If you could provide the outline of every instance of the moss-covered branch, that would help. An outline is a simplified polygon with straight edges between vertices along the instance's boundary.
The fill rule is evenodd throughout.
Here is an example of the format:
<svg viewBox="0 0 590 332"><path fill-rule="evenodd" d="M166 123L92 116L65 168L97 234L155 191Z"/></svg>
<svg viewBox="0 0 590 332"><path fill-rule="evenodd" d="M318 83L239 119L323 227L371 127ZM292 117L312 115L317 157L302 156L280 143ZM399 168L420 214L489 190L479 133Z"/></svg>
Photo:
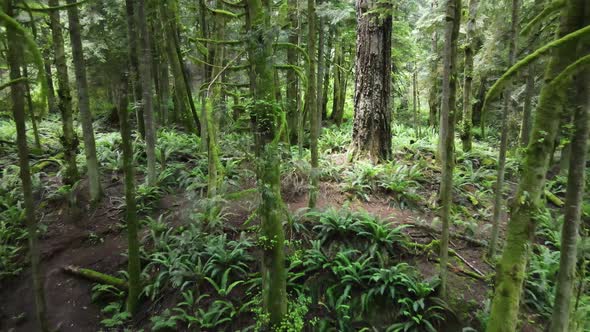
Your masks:
<svg viewBox="0 0 590 332"><path fill-rule="evenodd" d="M522 35L528 35L534 26L535 26L548 17L562 8L565 4L565 0L555 0L548 5L544 9L525 26L521 31Z"/></svg>
<svg viewBox="0 0 590 332"><path fill-rule="evenodd" d="M78 6L89 1L90 0L82 0L75 3L68 4L57 6L30 7L27 3L26 8L21 8L23 7L16 6L16 8L23 10L37 12L46 12L57 11L67 9L71 7Z"/></svg>
<svg viewBox="0 0 590 332"><path fill-rule="evenodd" d="M281 43L274 43L273 46L276 47L289 47L294 48L300 52L305 58L306 62L309 63L310 59L308 54L307 51L298 45L291 43L283 42L279 42Z"/></svg>
<svg viewBox="0 0 590 332"><path fill-rule="evenodd" d="M242 44L246 41L242 40L220 40L197 37L193 37L195 38L189 38L189 40L198 42L202 42L214 44L237 45Z"/></svg>
<svg viewBox="0 0 590 332"><path fill-rule="evenodd" d="M110 285L126 291L128 288L127 282L125 280L105 274L100 272L71 265L63 268L63 271L74 276L80 277L88 280L102 284Z"/></svg>
<svg viewBox="0 0 590 332"><path fill-rule="evenodd" d="M486 110L490 100L496 97L501 91L504 86L508 83L511 78L530 63L534 61L551 50L559 47L567 43L585 36L590 33L590 25L575 31L563 37L549 43L541 47L515 64L504 73L494 84L489 90L486 96L482 110L482 112Z"/></svg>
<svg viewBox="0 0 590 332"><path fill-rule="evenodd" d="M28 78L26 77L20 77L20 78L13 80L10 81L1 85L0 86L0 91L1 91L11 86L19 83L28 81Z"/></svg>

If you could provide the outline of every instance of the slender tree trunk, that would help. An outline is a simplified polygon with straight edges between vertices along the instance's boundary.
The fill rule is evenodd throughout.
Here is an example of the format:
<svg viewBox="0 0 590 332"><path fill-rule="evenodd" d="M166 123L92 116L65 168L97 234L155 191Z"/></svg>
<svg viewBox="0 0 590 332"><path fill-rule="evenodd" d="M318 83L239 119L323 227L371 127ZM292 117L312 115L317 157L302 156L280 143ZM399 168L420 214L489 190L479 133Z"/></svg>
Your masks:
<svg viewBox="0 0 590 332"><path fill-rule="evenodd" d="M585 172L590 132L590 70L586 70L579 74L575 81L576 90L574 122L574 131L571 141L571 150L565 203L560 252L560 264L555 291L555 299L549 332L567 332L569 326L574 283L576 262L578 257L577 252L579 229L584 194L585 180ZM580 56L586 55L590 44L583 41L578 50ZM590 6L585 2L584 7L586 15L585 24L587 24L590 11Z"/></svg>
<svg viewBox="0 0 590 332"><path fill-rule="evenodd" d="M326 53L324 57L325 66L324 72L322 92L322 97L320 106L321 114L321 120L327 119L327 109L329 89L330 80L331 60L332 51L333 43L333 30L331 27L328 32L328 39L327 44Z"/></svg>
<svg viewBox="0 0 590 332"><path fill-rule="evenodd" d="M201 146L204 151L208 149L208 135L207 124L208 126L207 110L206 91L202 91L200 96L201 98ZM209 32L206 15L207 9L205 4L205 0L199 0L200 24L201 37L204 39L209 39ZM202 71L203 85L210 81L212 79L211 74L211 67L205 64L202 64L201 71ZM208 51L204 58L205 62L210 64L211 52ZM208 43L204 42L204 46L209 50L209 46Z"/></svg>
<svg viewBox="0 0 590 332"><path fill-rule="evenodd" d="M522 121L520 137L520 143L522 147L526 147L528 145L531 132L532 116L532 101L534 92L535 76L535 66L531 64L528 67L527 77L525 91L525 96Z"/></svg>
<svg viewBox="0 0 590 332"><path fill-rule="evenodd" d="M135 103L139 102L143 96L142 85L139 78L138 40L138 35L135 16L134 0L125 0L126 10L129 56L130 71L131 73L130 77L134 92L134 99ZM143 111L143 107L136 107L136 117L138 129L142 138L145 138L145 127Z"/></svg>
<svg viewBox="0 0 590 332"><path fill-rule="evenodd" d="M308 113L310 117L310 139L311 161L311 184L309 194L309 206L312 210L316 207L319 188L319 182L318 171L319 161L318 142L320 127L320 117L317 98L322 95L317 90L316 66L317 64L314 55L320 53L316 53L316 28L317 16L315 6L315 0L307 0L308 9L308 47L307 51L310 56L308 71L308 83L306 96L307 98L306 102Z"/></svg>
<svg viewBox="0 0 590 332"><path fill-rule="evenodd" d="M150 187L156 185L157 178L156 169L156 157L155 153L156 137L156 131L153 116L152 84L151 59L151 52L150 37L147 26L147 20L145 12L145 0L138 0L136 4L136 20L137 24L139 41L138 50L138 59L140 59L139 76L142 86L143 95L142 100L142 105L143 109L147 160L147 183Z"/></svg>
<svg viewBox="0 0 590 332"><path fill-rule="evenodd" d="M78 139L75 134L73 122L72 100L69 82L69 78L65 53L63 36L61 30L60 16L58 11L50 11L50 19L55 57L55 61L57 70L59 87L58 91L59 99L59 106L62 118L63 134L61 139L64 150L64 159L66 164L66 168L63 177L64 183L72 185L80 178L76 163L76 157L78 145ZM59 0L49 0L49 6L59 6Z"/></svg>
<svg viewBox="0 0 590 332"><path fill-rule="evenodd" d="M133 314L136 310L141 289L140 276L141 271L140 264L138 229L139 229L136 210L135 173L133 162L133 150L127 98L127 78L123 77L120 86L119 104L118 106L123 157L123 167L125 186L125 200L126 204L125 213L125 217L127 225L128 247L128 292L126 304L126 309L129 313Z"/></svg>
<svg viewBox="0 0 590 332"><path fill-rule="evenodd" d="M473 36L475 28L479 0L469 0L469 18L467 23L466 34L465 58L464 71L463 108L463 123L461 135L463 146L463 151L467 152L471 150L472 146L472 111L473 107L472 100L473 64L474 50L474 43Z"/></svg>
<svg viewBox="0 0 590 332"><path fill-rule="evenodd" d="M414 124L417 137L421 137L420 126L420 119L418 102L417 83L417 68L418 67L414 66L414 70L412 74L412 84L413 102L413 106Z"/></svg>
<svg viewBox="0 0 590 332"><path fill-rule="evenodd" d="M263 248L262 274L263 303L265 311L269 314L271 326L278 326L286 315L287 309L286 274L284 245L285 237L281 222L282 218L282 201L280 191L280 162L277 142L279 133L278 127L279 115L276 108L271 105L274 98L272 48L273 38L270 34L270 1L252 0L246 0L250 34L248 41L249 57L254 80L251 84L255 104L251 113L251 120L253 125L256 149L258 186L261 197L258 213L261 220L261 240L264 239Z"/></svg>
<svg viewBox="0 0 590 332"><path fill-rule="evenodd" d="M38 128L38 121L35 112L34 105L30 89L30 84L28 81L25 86L26 88L26 97L29 114L33 130L35 143L35 148L40 151L42 150L40 139ZM28 68L26 64L23 67L23 76L29 78Z"/></svg>
<svg viewBox="0 0 590 332"><path fill-rule="evenodd" d="M341 123L343 115L343 110L340 106L341 104L340 99L344 96L343 89L343 76L342 72L343 60L343 48L342 43L343 41L340 35L340 32L338 28L336 28L334 37L335 43L333 73L334 86L333 90L332 111L330 117L339 127Z"/></svg>
<svg viewBox="0 0 590 332"><path fill-rule="evenodd" d="M437 115L440 107L439 100L439 96L438 89L439 91L438 66L439 59L438 54L438 34L436 30L432 33L431 42L431 54L433 54L433 58L430 65L430 75L431 85L429 93L429 125L432 127L436 127L437 123ZM438 0L433 0L431 4L431 10L434 11L438 6Z"/></svg>
<svg viewBox="0 0 590 332"><path fill-rule="evenodd" d="M90 198L94 202L99 201L101 194L101 189L99 167L96 152L94 132L92 124L92 114L90 108L88 92L88 87L85 62L83 53L79 15L79 11L77 6L71 6L67 9L69 24L70 39L72 48L72 54L74 65L78 96L78 104L82 126L85 153L89 183ZM74 4L78 0L66 0L66 4Z"/></svg>
<svg viewBox="0 0 590 332"><path fill-rule="evenodd" d="M47 93L48 105L49 113L57 113L58 109L55 95L55 91L50 61L48 60L50 57L50 51L44 51L44 65L47 84L48 89Z"/></svg>
<svg viewBox="0 0 590 332"><path fill-rule="evenodd" d="M442 169L440 190L442 230L440 249L440 274L441 284L440 295L444 300L448 295L447 273L448 255L449 229L450 225L450 211L452 203L452 195L454 160L454 144L455 110L456 105L457 43L461 19L461 0L447 0L446 9L445 43L443 57L442 98L440 117L440 127L439 140L441 164Z"/></svg>
<svg viewBox="0 0 590 332"><path fill-rule="evenodd" d="M526 151L518 188L511 210L511 218L508 224L506 243L501 259L496 269L496 284L489 323L487 328L487 332L502 332L515 331L518 320L518 312L530 242L534 238L535 224L533 217L537 210L544 202L541 197L544 187L549 160L559 125L559 118L565 102L566 85L558 89L550 83L568 65L572 62L572 57L576 54L577 41L568 41L554 52L549 61L545 75L545 85L542 90L534 118L534 123L531 138ZM580 28L582 16L579 3L583 0L569 0L562 11L559 33L561 37Z"/></svg>
<svg viewBox="0 0 590 332"><path fill-rule="evenodd" d="M319 122L320 132L321 130L321 121L323 118L322 110L324 91L323 92L324 85L323 83L325 67L325 59L324 61L325 53L326 42L325 33L325 18L321 17L316 18L317 26L318 37L317 58L317 95L316 99L317 103L317 109Z"/></svg>
<svg viewBox="0 0 590 332"><path fill-rule="evenodd" d="M356 0L358 26L357 27L356 73L354 107L354 115L352 149L353 158L368 158L374 162L388 160L392 157L391 140L391 109L390 105L391 79L391 45L392 23L391 15L376 14L374 10L383 8L389 10L389 5L380 3L373 0Z"/></svg>
<svg viewBox="0 0 590 332"><path fill-rule="evenodd" d="M19 159L20 177L22 184L25 212L25 218L28 234L29 252L31 263L31 273L33 284L33 291L35 298L36 314L39 330L46 332L50 331L46 315L46 308L45 295L43 286L44 276L40 264L40 258L38 241L37 236L37 225L35 213L35 207L32 190L31 176L29 162L29 151L27 146L25 112L25 84L22 82L11 86L11 96L13 117L16 125L17 136L16 141ZM14 27L7 23L6 28L7 43L6 58L9 68L9 72L10 80L16 80L22 77L20 71L21 62L23 58L22 53L22 38ZM9 16L14 16L12 0L4 0L2 3L3 11Z"/></svg>
<svg viewBox="0 0 590 332"><path fill-rule="evenodd" d="M287 83L286 88L286 100L287 116L289 135L289 141L291 145L295 145L298 141L298 125L299 111L298 107L299 91L299 81L297 75L294 70L288 70L286 76ZM299 41L298 30L298 15L297 0L289 0L287 1L289 16L289 35L288 40L290 44L298 45ZM290 46L287 50L287 63L290 65L298 65L299 62L297 50Z"/></svg>
<svg viewBox="0 0 590 332"><path fill-rule="evenodd" d="M506 156L508 145L508 117L511 111L512 87L510 83L504 92L504 100L502 116L500 147L496 181L494 196L494 203L492 221L492 233L489 247L488 248L488 256L491 258L495 257L497 244L499 227L504 205L503 200L503 192L505 173ZM508 68L515 64L516 58L518 31L519 13L520 4L519 0L512 0L511 26L509 35L510 41L508 59Z"/></svg>

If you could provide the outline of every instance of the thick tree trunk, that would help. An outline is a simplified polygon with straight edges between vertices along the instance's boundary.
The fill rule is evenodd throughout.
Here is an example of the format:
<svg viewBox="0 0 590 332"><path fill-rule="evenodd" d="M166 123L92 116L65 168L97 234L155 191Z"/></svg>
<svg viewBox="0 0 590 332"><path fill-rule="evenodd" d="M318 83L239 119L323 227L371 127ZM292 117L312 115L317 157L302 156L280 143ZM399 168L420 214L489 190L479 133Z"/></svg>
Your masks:
<svg viewBox="0 0 590 332"><path fill-rule="evenodd" d="M253 0L246 0L250 34L248 41L248 48L253 80L251 84L254 103L251 114L255 140L257 162L257 173L259 192L261 196L260 204L258 211L261 221L261 237L265 242L261 245L263 249L262 268L262 296L264 309L269 315L271 325L275 327L281 323L287 312L286 274L284 244L285 237L282 225L283 210L280 189L280 163L278 147L278 133L279 115L277 109L271 105L274 98L272 51L272 37L270 33L270 16L271 10L269 1Z"/></svg>
<svg viewBox="0 0 590 332"><path fill-rule="evenodd" d="M461 133L461 137L463 145L463 151L467 152L471 150L472 146L472 109L473 111L472 96L473 66L474 48L475 44L473 39L479 2L478 0L469 0L469 18L467 23L466 32L465 60L464 69L463 102L463 124Z"/></svg>
<svg viewBox="0 0 590 332"><path fill-rule="evenodd" d="M138 50L138 59L140 59L140 78L143 94L142 101L144 120L147 162L147 183L150 187L156 185L157 178L156 169L156 157L155 153L156 139L156 131L153 116L154 112L153 110L152 89L151 54L150 36L148 32L146 15L145 10L145 0L138 0L136 6L137 11L136 15L136 19L138 30L139 41Z"/></svg>
<svg viewBox="0 0 590 332"><path fill-rule="evenodd" d="M501 126L501 134L497 173L494 195L494 203L492 221L492 233L490 243L488 250L488 255L491 259L495 256L498 236L499 225L503 210L503 193L505 173L506 156L508 145L508 117L511 111L512 86L510 83L504 92L504 99ZM520 4L519 0L512 0L511 26L509 36L509 44L508 67L510 67L516 62L517 41L518 35L519 12Z"/></svg>
<svg viewBox="0 0 590 332"><path fill-rule="evenodd" d="M16 141L19 159L20 177L22 184L25 212L25 220L28 233L29 252L31 263L31 273L33 284L33 292L35 297L36 315L39 330L46 332L50 331L46 315L46 308L45 295L43 286L44 276L40 264L40 258L38 241L37 236L37 225L35 213L35 206L32 191L32 185L29 161L29 151L27 145L25 114L25 82L11 85L11 98L13 115L16 126L17 136ZM14 27L8 24L6 26L7 46L6 55L9 68L10 80L16 80L21 78L20 69L22 58L22 38ZM2 4L3 10L8 16L13 16L13 0L4 0Z"/></svg>
<svg viewBox="0 0 590 332"><path fill-rule="evenodd" d="M299 80L295 70L288 70L286 74L286 107L288 127L289 137L289 141L292 146L298 143L299 101ZM299 41L298 13L297 2L296 0L288 0L287 3L289 10L289 35L288 40L290 44L298 45ZM298 54L296 49L290 46L287 50L287 63L290 65L299 65Z"/></svg>
<svg viewBox="0 0 590 332"><path fill-rule="evenodd" d="M314 56L316 53L316 28L317 16L315 8L315 0L307 0L308 8L308 47L307 51L310 56L308 68L308 84L306 96L307 98L306 103L308 112L310 119L310 137L311 165L312 169L310 178L311 182L309 193L309 208L314 209L317 203L317 197L319 189L319 182L318 171L319 161L318 142L320 127L321 115L318 108L319 104L317 98L322 95L317 91L316 68L316 60Z"/></svg>
<svg viewBox="0 0 590 332"><path fill-rule="evenodd" d="M391 109L390 105L391 79L391 45L392 19L390 15L383 16L374 12L377 8L390 6L371 0L356 0L358 28L357 29L356 71L354 106L354 117L352 147L353 158L368 158L374 162L388 160L392 157L391 142Z"/></svg>
<svg viewBox="0 0 590 332"><path fill-rule="evenodd" d="M576 91L574 122L574 131L571 141L571 150L568 177L560 251L560 264L555 291L555 299L549 332L567 332L569 327L576 263L578 258L577 251L581 214L583 203L585 180L585 172L590 133L590 70L584 70L575 80ZM579 56L587 54L590 44L585 41L578 51ZM590 11L590 5L585 2L584 7L586 17L584 24L588 24L588 15Z"/></svg>
<svg viewBox="0 0 590 332"><path fill-rule="evenodd" d="M457 70L456 66L457 54L457 43L461 19L461 0L447 0L446 11L445 42L443 56L442 97L440 116L440 124L439 141L441 164L442 169L440 190L442 230L441 234L440 255L440 275L441 283L440 294L443 299L447 297L448 293L447 277L448 253L450 218L450 212L452 201L452 185L454 162L454 138L456 95L456 78Z"/></svg>
<svg viewBox="0 0 590 332"><path fill-rule="evenodd" d="M130 75L131 83L133 87L133 94L135 103L139 102L143 96L142 85L139 78L138 39L138 35L135 16L134 0L125 0L128 41L129 53ZM143 107L136 107L136 117L138 130L143 139L145 137L145 127L143 111Z"/></svg>
<svg viewBox="0 0 590 332"><path fill-rule="evenodd" d="M90 108L88 90L88 86L84 56L82 46L81 31L79 15L79 11L77 6L71 6L67 9L69 24L69 29L72 52L78 96L78 104L83 133L84 147L89 182L90 198L94 202L99 201L101 194L100 175L95 143L92 115ZM66 4L74 4L78 0L66 0Z"/></svg>
<svg viewBox="0 0 590 332"><path fill-rule="evenodd" d="M553 147L559 124L559 118L565 102L566 87L557 88L551 84L555 77L567 66L572 62L572 58L576 53L577 41L568 41L554 52L548 64L545 76L545 85L542 90L534 119L532 134L525 156L517 192L511 210L511 218L508 224L506 243L502 257L496 269L496 284L489 323L487 328L488 332L510 332L515 331L518 320L518 313L530 243L534 236L535 229L534 214L544 201L540 198L543 190L551 152ZM559 33L561 37L580 28L583 16L579 3L584 0L569 0L562 12Z"/></svg>
<svg viewBox="0 0 590 332"><path fill-rule="evenodd" d="M78 146L78 139L74 130L71 93L69 83L69 77L67 68L65 51L59 12L57 11L50 11L50 20L58 79L59 89L58 88L59 102L59 107L62 118L63 135L61 139L64 150L64 159L66 164L66 168L63 177L64 183L72 185L79 179L79 175L76 163L76 157ZM49 0L48 6L59 6L59 0Z"/></svg>

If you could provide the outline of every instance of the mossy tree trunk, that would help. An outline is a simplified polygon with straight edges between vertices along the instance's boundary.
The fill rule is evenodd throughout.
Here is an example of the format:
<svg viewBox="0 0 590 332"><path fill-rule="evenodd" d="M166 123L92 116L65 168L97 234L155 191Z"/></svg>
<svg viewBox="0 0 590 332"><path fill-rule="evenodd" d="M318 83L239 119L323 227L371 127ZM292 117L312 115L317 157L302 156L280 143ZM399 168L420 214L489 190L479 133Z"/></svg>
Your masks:
<svg viewBox="0 0 590 332"><path fill-rule="evenodd" d="M35 148L40 151L42 149L41 144L38 127L38 121L37 117L35 113L35 109L34 104L32 98L30 84L28 81L25 86L27 105L29 113L29 117L31 121L34 136ZM23 68L23 76L30 79L28 71L28 67L25 63L22 68Z"/></svg>
<svg viewBox="0 0 590 332"><path fill-rule="evenodd" d="M479 0L469 0L469 16L466 28L466 44L464 50L465 55L464 72L463 97L463 111L461 137L463 147L463 151L468 152L472 149L472 112L473 108L472 97L473 69L475 43L473 38L476 22Z"/></svg>
<svg viewBox="0 0 590 332"><path fill-rule="evenodd" d="M327 119L327 110L328 98L330 82L330 76L331 64L333 60L331 58L334 39L334 32L331 27L328 31L327 47L326 48L325 55L323 60L325 64L324 67L323 85L322 90L322 96L320 106L321 116L321 120Z"/></svg>
<svg viewBox="0 0 590 332"><path fill-rule="evenodd" d="M139 103L143 96L142 85L140 81L139 74L138 41L138 37L137 26L134 2L133 0L125 0L127 29L129 53L130 75L130 80L133 87L133 94L135 103ZM135 113L137 122L138 130L143 139L145 137L145 127L143 111L143 107L138 107L135 105Z"/></svg>
<svg viewBox="0 0 590 332"><path fill-rule="evenodd" d="M48 106L48 110L50 114L57 113L58 109L55 94L55 90L53 80L51 64L49 60L51 57L50 53L49 48L43 50L45 74L47 82L48 91L47 92Z"/></svg>
<svg viewBox="0 0 590 332"><path fill-rule="evenodd" d="M92 115L90 108L88 86L85 63L82 45L81 31L78 6L73 5L68 7L67 11L68 15L70 39L72 50L72 55L74 66L78 97L78 104L82 128L89 186L91 200L95 202L99 200L101 196L101 189L99 167L96 152L95 140ZM66 4L74 4L78 0L66 0Z"/></svg>
<svg viewBox="0 0 590 332"><path fill-rule="evenodd" d="M295 145L298 141L299 105L299 80L295 70L288 70L286 74L287 85L286 88L286 107L289 136L289 141L291 145ZM288 40L290 44L299 45L298 4L297 0L288 0L287 5L289 9L289 35ZM290 65L298 65L299 61L298 53L296 49L290 46L287 50L287 63Z"/></svg>
<svg viewBox="0 0 590 332"><path fill-rule="evenodd" d="M512 86L510 83L504 91L504 95L501 125L500 149L499 154L496 181L494 191L494 203L492 221L492 231L490 243L488 250L488 257L493 258L496 254L499 226L503 211L504 202L503 201L503 193L505 174L506 157L508 146L508 138L509 132L508 119L512 106ZM509 36L508 67L512 67L516 60L519 16L520 0L512 0L511 23Z"/></svg>
<svg viewBox="0 0 590 332"><path fill-rule="evenodd" d="M307 51L309 55L309 61L307 75L308 82L306 96L306 105L310 120L310 139L311 161L311 184L309 194L309 202L308 206L313 209L317 203L318 188L319 184L318 171L319 161L318 142L320 127L320 114L318 108L318 103L317 99L320 95L317 89L317 85L316 70L317 60L314 55L316 55L316 37L317 31L316 27L317 17L315 7L315 0L307 0L308 22L308 32Z"/></svg>
<svg viewBox="0 0 590 332"><path fill-rule="evenodd" d="M353 158L367 158L375 162L388 160L392 157L391 140L391 105L390 101L391 85L391 50L392 18L390 14L377 14L376 10L385 10L391 12L390 5L372 0L356 0L357 16L357 27L356 72L354 104L354 115L352 149Z"/></svg>
<svg viewBox="0 0 590 332"><path fill-rule="evenodd" d="M441 283L440 294L443 299L447 297L448 293L447 274L449 233L450 221L450 211L452 203L452 195L454 159L454 138L456 95L456 82L457 70L456 66L457 58L457 43L461 19L461 0L447 0L446 7L445 38L443 57L442 96L441 109L440 114L439 151L442 169L440 191L441 208L440 213L442 224L442 228L440 250L440 277Z"/></svg>
<svg viewBox="0 0 590 332"><path fill-rule="evenodd" d="M560 254L560 264L555 291L555 299L549 332L567 332L569 327L576 264L578 258L577 251L579 232L585 185L585 172L590 132L590 70L583 70L575 80L575 91L574 130L570 144L571 148L565 205L564 219L562 228ZM586 55L590 44L586 41L579 48L578 52L580 56ZM590 11L590 5L586 3L584 7L586 18L584 24L588 24L588 15Z"/></svg>
<svg viewBox="0 0 590 332"><path fill-rule="evenodd" d="M524 95L525 93L521 128L520 137L520 145L525 148L528 145L531 132L532 116L532 110L533 106L532 103L534 91L535 79L535 67L532 63L528 66L527 73L525 90Z"/></svg>
<svg viewBox="0 0 590 332"><path fill-rule="evenodd" d="M545 76L545 85L541 91L539 101L534 118L534 122L530 141L525 154L520 181L511 209L511 217L508 224L506 242L501 259L496 269L496 285L487 332L511 332L516 330L518 319L518 312L530 244L534 236L535 228L534 214L545 201L541 198L544 187L550 156L553 149L559 125L559 118L565 102L566 86L555 87L550 84L556 76L571 63L576 53L577 43L575 39L565 43L558 49L554 50L548 64ZM568 0L562 12L559 33L561 37L580 28L583 15L579 5L582 0Z"/></svg>
<svg viewBox="0 0 590 332"><path fill-rule="evenodd" d="M137 24L139 41L138 48L138 59L140 59L139 70L139 76L142 86L143 95L142 98L142 106L143 110L147 161L147 183L150 187L156 185L157 178L156 169L156 156L155 152L156 140L156 131L154 117L152 93L152 83L153 85L151 66L152 59L151 52L150 36L148 32L146 15L145 10L145 0L138 0L136 4L136 20Z"/></svg>
<svg viewBox="0 0 590 332"><path fill-rule="evenodd" d="M35 311L39 330L43 332L50 331L46 315L46 309L45 294L43 286L44 277L40 262L40 255L37 234L37 225L35 213L35 205L32 190L31 172L29 162L29 150L27 146L25 111L25 83L21 82L10 86L10 96L12 104L12 111L16 127L16 142L18 151L20 174L23 193L25 213L25 220L27 229L29 249L29 253L31 264L31 273L33 284L33 293L35 297ZM16 29L9 24L6 24L7 47L6 52L7 61L9 68L9 76L11 81L21 78L20 67L22 64L23 55L22 48L22 37ZM3 0L2 5L2 10L9 16L14 17L13 0Z"/></svg>
<svg viewBox="0 0 590 332"><path fill-rule="evenodd" d="M264 309L269 315L271 325L276 326L280 324L287 312L286 274L284 244L285 238L284 231L282 227L283 207L280 191L280 162L278 150L279 130L281 118L280 111L274 101L275 96L273 82L272 46L273 37L270 33L270 20L271 6L269 0L246 0L249 24L248 50L253 80L251 84L254 102L250 111L256 145L258 187L261 198L258 213L261 219L261 235L260 240L263 252L262 265L263 301Z"/></svg>
<svg viewBox="0 0 590 332"><path fill-rule="evenodd" d="M332 112L330 116L331 120L339 126L341 125L343 119L345 91L345 82L343 70L344 63L343 44L343 39L340 34L340 30L336 27L334 36L335 44L334 56L333 75L333 83L334 89L333 89Z"/></svg>
<svg viewBox="0 0 590 332"><path fill-rule="evenodd" d="M126 310L133 314L137 308L139 297L141 291L140 276L141 270L140 261L138 231L139 229L137 217L136 195L135 184L135 172L133 162L133 151L131 129L129 121L129 117L127 93L127 78L124 76L120 83L120 92L118 109L122 142L124 180L125 188L125 218L127 226L128 246L128 293L126 303Z"/></svg>
<svg viewBox="0 0 590 332"><path fill-rule="evenodd" d="M430 77L431 85L429 89L428 104L429 102L429 125L432 127L436 127L437 123L437 117L440 106L439 99L439 89L440 83L438 77L439 77L438 70L439 57L438 56L438 34L436 30L432 33L431 40L431 52L433 57L430 63ZM431 11L435 11L438 6L438 0L432 0L431 7Z"/></svg>
<svg viewBox="0 0 590 332"><path fill-rule="evenodd" d="M66 166L63 176L64 183L72 185L79 179L79 174L76 163L76 158L78 146L78 139L74 130L73 119L72 100L69 82L69 78L66 60L63 35L61 30L62 28L59 11L50 11L49 15L52 34L56 68L57 68L58 84L59 108L61 112L63 135L61 139L64 150L64 158ZM48 5L52 7L59 6L59 0L49 0Z"/></svg>

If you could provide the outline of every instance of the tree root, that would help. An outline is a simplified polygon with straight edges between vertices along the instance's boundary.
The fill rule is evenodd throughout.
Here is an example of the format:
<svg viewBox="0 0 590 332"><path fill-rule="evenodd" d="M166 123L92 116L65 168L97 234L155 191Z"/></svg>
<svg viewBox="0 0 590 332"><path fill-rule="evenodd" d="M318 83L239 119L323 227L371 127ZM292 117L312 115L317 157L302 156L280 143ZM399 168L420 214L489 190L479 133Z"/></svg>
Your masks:
<svg viewBox="0 0 590 332"><path fill-rule="evenodd" d="M125 280L105 274L100 272L71 265L63 267L63 271L69 274L85 279L99 283L113 286L121 290L127 291L128 287L127 283Z"/></svg>

